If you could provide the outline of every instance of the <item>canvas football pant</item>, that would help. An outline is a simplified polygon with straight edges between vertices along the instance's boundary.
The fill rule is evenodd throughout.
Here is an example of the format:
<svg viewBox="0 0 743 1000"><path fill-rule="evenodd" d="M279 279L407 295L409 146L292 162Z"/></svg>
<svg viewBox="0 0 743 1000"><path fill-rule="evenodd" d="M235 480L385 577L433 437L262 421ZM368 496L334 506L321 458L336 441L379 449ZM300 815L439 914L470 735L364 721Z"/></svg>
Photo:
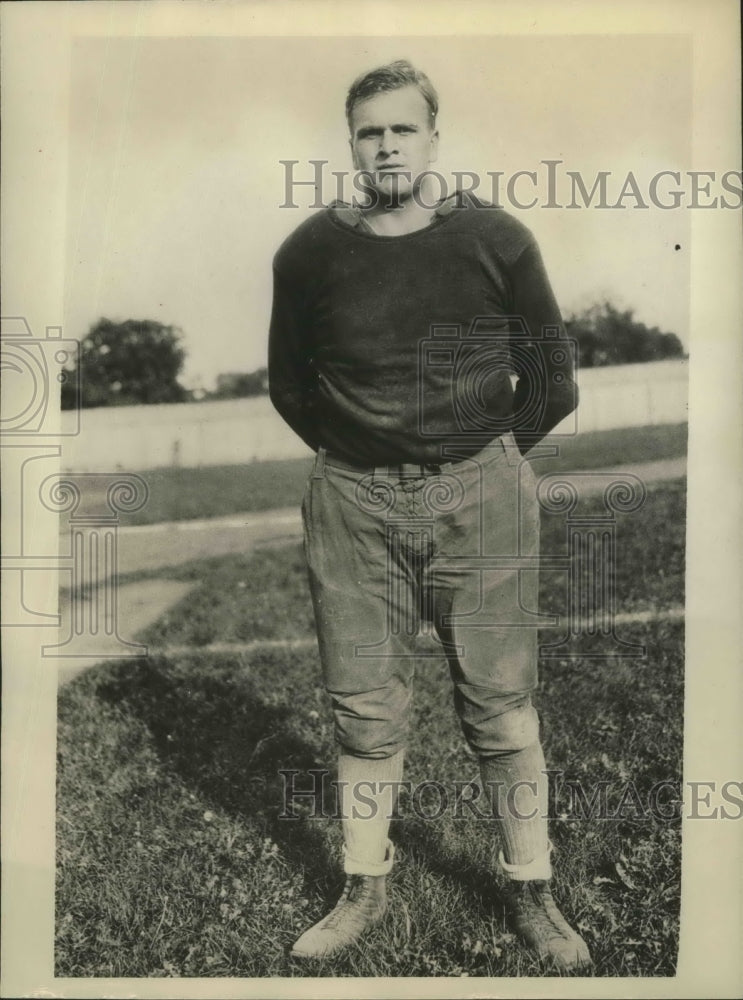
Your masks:
<svg viewBox="0 0 743 1000"><path fill-rule="evenodd" d="M306 488L302 506L306 555L325 684L331 699L341 756L367 759L366 776L405 748L415 659L420 653L446 655L454 687L454 701L466 741L481 760L483 781L535 782L534 770L543 760L531 694L537 684L537 568L539 519L533 471L520 454L511 434L506 434L472 458L449 462L436 471L408 466L357 470L338 464L320 448ZM549 861L545 819L521 819L513 826L507 809L501 809L505 865L521 866L541 857L538 877L546 877ZM543 773L529 808L518 809L520 817L534 813L546 797Z"/></svg>
<svg viewBox="0 0 743 1000"><path fill-rule="evenodd" d="M416 653L432 651L447 656L454 685L455 704L466 739L479 756L531 746L537 736L538 723L530 698L537 681L537 568L539 521L533 473L509 433L470 459L445 465L440 474L401 475L382 466L372 473L335 467L320 449L302 503L306 555L325 684L332 700L338 743L350 753L371 759L391 756L404 748ZM424 650L419 635L422 626L432 633Z"/></svg>

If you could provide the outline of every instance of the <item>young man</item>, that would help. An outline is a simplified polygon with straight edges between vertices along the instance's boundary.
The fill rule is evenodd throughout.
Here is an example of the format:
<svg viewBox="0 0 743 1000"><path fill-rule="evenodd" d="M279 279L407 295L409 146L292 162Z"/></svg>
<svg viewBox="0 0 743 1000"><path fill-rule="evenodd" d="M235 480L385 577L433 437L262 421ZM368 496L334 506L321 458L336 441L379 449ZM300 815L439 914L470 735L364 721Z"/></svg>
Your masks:
<svg viewBox="0 0 743 1000"><path fill-rule="evenodd" d="M449 659L457 709L467 742L479 758L482 783L490 791L503 846L498 859L512 886L507 903L514 928L531 947L565 971L589 964L588 947L562 918L551 896L545 764L531 694L537 682L536 584L538 520L534 475L522 455L577 405L571 357L538 249L528 229L504 212L460 193L436 203L427 188L438 146L436 93L427 77L403 60L364 74L350 87L346 107L354 167L367 176L371 197L365 207L336 203L305 221L283 244L274 260L274 300L269 349L270 394L277 411L318 455L303 500L305 544L324 678L335 716L346 886L336 908L295 942L293 956L328 956L355 940L386 911L385 881L395 854L387 833L395 789L401 783L413 656L421 651L421 631ZM372 788L375 810L354 810L354 790L362 783L365 797Z"/></svg>

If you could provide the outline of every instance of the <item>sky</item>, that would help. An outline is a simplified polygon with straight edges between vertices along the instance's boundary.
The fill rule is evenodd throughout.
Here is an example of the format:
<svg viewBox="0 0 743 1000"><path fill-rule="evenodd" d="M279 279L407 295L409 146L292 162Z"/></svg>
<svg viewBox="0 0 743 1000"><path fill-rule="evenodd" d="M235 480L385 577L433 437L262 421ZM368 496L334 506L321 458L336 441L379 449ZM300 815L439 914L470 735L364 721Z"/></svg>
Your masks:
<svg viewBox="0 0 743 1000"><path fill-rule="evenodd" d="M360 72L395 58L408 58L428 74L440 95L438 171L473 170L483 177L481 196L490 198L489 171L502 171L505 181L518 170L537 171L540 204L524 211L501 199L537 236L558 301L566 315L605 298L689 342L689 210L636 209L630 196L624 209L546 209L546 160L559 160L558 202L570 203L565 170L579 171L590 188L598 171L610 171L608 202L615 204L628 171L635 173L646 201L648 180L658 171L691 169L692 67L689 39L677 35L593 36L303 37L77 38L72 47L64 335L82 339L98 317L151 319L182 328L187 356L183 380L189 387L211 386L219 372L251 371L265 364L271 301L271 259L283 239L312 212L310 188L296 188L295 208L285 208L286 170L280 160L297 160L296 179L312 177L311 159L327 160L325 201L335 197L331 171L351 169L343 107L349 84ZM520 180L516 193L524 202L534 195L529 181Z"/></svg>

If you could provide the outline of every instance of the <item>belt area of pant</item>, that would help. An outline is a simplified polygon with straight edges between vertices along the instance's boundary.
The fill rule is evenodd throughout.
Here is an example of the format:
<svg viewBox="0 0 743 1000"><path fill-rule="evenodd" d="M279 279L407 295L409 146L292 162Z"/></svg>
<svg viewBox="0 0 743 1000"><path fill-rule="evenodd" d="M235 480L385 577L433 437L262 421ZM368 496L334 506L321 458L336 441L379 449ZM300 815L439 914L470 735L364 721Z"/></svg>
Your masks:
<svg viewBox="0 0 743 1000"><path fill-rule="evenodd" d="M329 452L324 453L324 464L363 475L387 476L393 478L421 478L438 475L448 471L460 463L451 462L441 463L392 463L366 467L354 465L343 460Z"/></svg>

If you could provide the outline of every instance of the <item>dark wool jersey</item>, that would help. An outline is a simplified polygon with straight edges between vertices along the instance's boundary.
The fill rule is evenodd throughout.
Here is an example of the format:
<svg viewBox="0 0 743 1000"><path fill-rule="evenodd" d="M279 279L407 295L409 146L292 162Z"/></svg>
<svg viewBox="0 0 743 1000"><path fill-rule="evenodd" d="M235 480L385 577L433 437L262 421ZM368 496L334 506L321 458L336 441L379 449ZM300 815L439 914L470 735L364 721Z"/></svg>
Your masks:
<svg viewBox="0 0 743 1000"><path fill-rule="evenodd" d="M468 195L457 195L441 205L427 228L394 237L373 234L356 208L334 205L304 221L284 242L274 258L274 299L269 341L269 383L272 402L289 425L314 450L320 448L357 467L405 462L435 464L474 454L499 435L512 429L523 453L577 406L577 393L573 378L573 359L536 242L528 229L504 210L487 206Z"/></svg>

